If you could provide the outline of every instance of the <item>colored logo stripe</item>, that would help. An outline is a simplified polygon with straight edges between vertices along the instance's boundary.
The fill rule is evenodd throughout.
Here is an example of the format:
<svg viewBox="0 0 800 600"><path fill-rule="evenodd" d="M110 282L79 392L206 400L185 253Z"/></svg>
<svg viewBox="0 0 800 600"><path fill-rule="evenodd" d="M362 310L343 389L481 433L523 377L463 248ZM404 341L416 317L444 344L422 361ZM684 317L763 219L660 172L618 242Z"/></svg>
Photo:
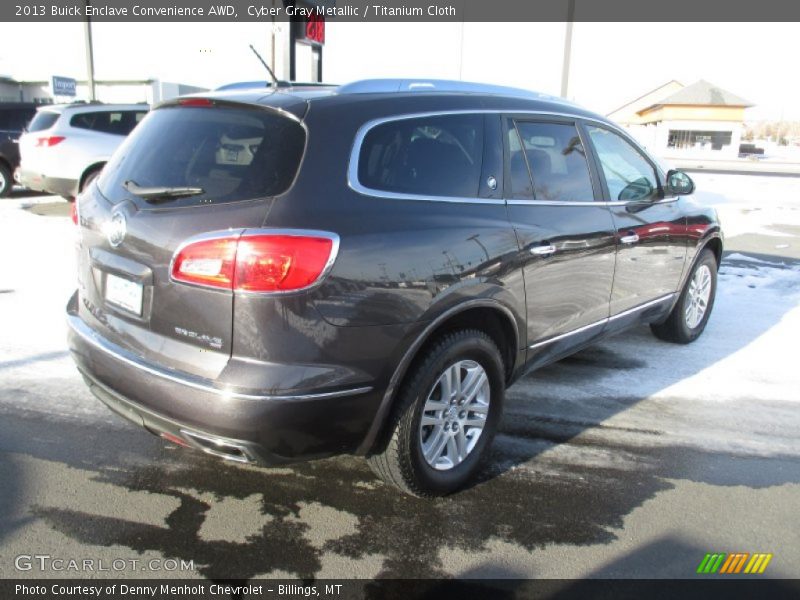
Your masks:
<svg viewBox="0 0 800 600"><path fill-rule="evenodd" d="M753 554L745 553L707 553L695 571L699 574L737 574L741 573L750 574L762 574L773 557L772 553L757 553Z"/></svg>
<svg viewBox="0 0 800 600"><path fill-rule="evenodd" d="M746 561L749 556L749 553L734 553L728 555L728 558L723 565L720 571L721 574L731 574L740 572Z"/></svg>
<svg viewBox="0 0 800 600"><path fill-rule="evenodd" d="M773 556L770 552L769 554L754 554L744 571L746 573L759 574L763 573Z"/></svg>

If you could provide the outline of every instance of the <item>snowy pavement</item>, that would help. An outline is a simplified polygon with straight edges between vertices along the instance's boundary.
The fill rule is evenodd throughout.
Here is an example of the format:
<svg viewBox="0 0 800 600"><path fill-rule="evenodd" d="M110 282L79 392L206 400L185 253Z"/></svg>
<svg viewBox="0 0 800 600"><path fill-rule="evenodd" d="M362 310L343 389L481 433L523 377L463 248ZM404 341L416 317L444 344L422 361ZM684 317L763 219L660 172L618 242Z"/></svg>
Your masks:
<svg viewBox="0 0 800 600"><path fill-rule="evenodd" d="M66 575L15 572L11 556L34 553L121 558L173 557L195 560L195 569L170 576L353 576L690 577L706 552L772 552L774 556L766 576L800 577L800 530L795 526L800 497L800 260L800 179L697 174L698 200L716 206L722 217L729 251L720 271L717 302L706 332L694 345L678 346L657 341L646 327L630 331L526 377L509 389L504 420L491 459L477 485L450 498L429 502L402 497L376 481L360 460L344 457L274 470L230 465L172 447L113 416L88 393L67 355L63 311L73 287L73 225L66 218L37 216L20 208L34 198L0 200L0 497L0 577Z"/></svg>

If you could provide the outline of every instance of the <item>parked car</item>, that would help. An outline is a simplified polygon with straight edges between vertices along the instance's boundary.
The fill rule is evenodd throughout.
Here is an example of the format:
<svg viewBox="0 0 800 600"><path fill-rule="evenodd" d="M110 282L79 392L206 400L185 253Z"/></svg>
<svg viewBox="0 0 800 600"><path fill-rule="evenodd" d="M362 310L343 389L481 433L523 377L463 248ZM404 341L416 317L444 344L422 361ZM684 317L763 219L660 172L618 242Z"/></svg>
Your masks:
<svg viewBox="0 0 800 600"><path fill-rule="evenodd" d="M19 141L21 157L21 165L17 174L18 181L29 189L62 196L71 200L96 178L112 154L148 111L148 106L143 104L124 104L77 103L66 105L53 105L40 108Z"/></svg>
<svg viewBox="0 0 800 600"><path fill-rule="evenodd" d="M330 88L216 92L168 101L153 110L113 156L96 184L79 197L79 287L67 307L70 350L91 391L112 410L168 440L234 461L271 465L344 453L366 456L378 476L408 493L425 496L452 493L473 476L497 429L506 388L527 371L549 364L605 337L647 323L659 339L688 344L703 333L713 306L723 238L715 212L689 198L695 184L681 171L665 172L629 135L604 118L559 99L511 89L456 82L376 80Z"/></svg>
<svg viewBox="0 0 800 600"><path fill-rule="evenodd" d="M36 111L36 105L31 103L0 103L0 198L9 195L13 187L13 174L19 163L19 156L18 139Z"/></svg>

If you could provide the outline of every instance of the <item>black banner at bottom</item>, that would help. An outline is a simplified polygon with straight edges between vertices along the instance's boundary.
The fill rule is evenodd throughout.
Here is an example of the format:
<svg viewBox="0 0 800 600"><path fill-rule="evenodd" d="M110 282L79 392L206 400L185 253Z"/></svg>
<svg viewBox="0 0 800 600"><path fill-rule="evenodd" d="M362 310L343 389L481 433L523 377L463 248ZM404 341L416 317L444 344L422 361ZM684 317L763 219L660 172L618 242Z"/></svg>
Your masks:
<svg viewBox="0 0 800 600"><path fill-rule="evenodd" d="M497 580L422 579L328 580L237 580L150 579L146 580L84 579L0 579L0 599L58 600L97 599L104 600L181 600L272 599L297 600L309 598L336 599L427 599L458 598L462 600L490 598L494 600L523 598L562 600L582 598L609 600L680 598L767 598L777 600L800 598L800 580L738 579L733 577L725 579L648 580L558 580L554 579L534 580L505 579Z"/></svg>

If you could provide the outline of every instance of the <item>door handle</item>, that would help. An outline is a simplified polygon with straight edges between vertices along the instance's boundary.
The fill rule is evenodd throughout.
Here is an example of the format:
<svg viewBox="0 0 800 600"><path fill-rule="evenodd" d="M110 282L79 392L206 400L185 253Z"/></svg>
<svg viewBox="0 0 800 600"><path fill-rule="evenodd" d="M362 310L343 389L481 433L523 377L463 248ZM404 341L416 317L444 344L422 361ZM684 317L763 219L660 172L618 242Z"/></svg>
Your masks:
<svg viewBox="0 0 800 600"><path fill-rule="evenodd" d="M534 255L541 256L547 256L552 254L556 252L556 247L551 244L542 245L536 246L530 249L530 253Z"/></svg>
<svg viewBox="0 0 800 600"><path fill-rule="evenodd" d="M620 237L620 242L624 244L631 244L635 243L639 241L639 235L632 231L627 233L629 234L624 236Z"/></svg>

